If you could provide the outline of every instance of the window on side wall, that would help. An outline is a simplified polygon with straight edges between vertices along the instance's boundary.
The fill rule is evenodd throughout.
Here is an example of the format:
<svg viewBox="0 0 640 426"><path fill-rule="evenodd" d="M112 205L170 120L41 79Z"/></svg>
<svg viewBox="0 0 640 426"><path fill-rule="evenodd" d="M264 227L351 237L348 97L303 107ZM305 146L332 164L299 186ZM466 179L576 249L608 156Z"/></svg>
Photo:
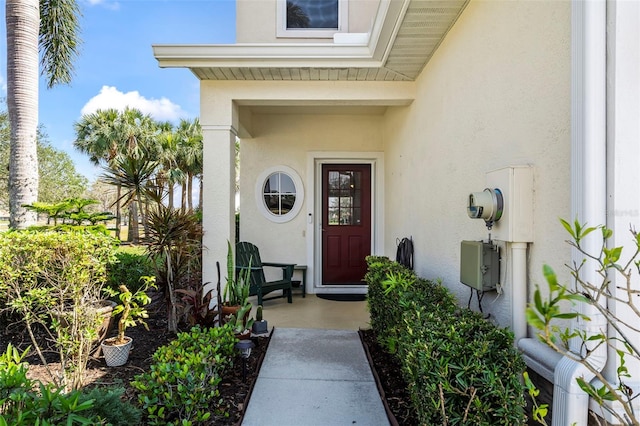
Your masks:
<svg viewBox="0 0 640 426"><path fill-rule="evenodd" d="M304 38L332 38L334 33L339 32L348 32L347 23L347 0L277 0L277 37Z"/></svg>
<svg viewBox="0 0 640 426"><path fill-rule="evenodd" d="M271 221L278 223L284 223L293 219L299 212L302 206L304 199L304 191L301 179L297 173L292 169L286 166L277 166L262 172L256 181L256 189L255 193L257 206L262 215Z"/></svg>

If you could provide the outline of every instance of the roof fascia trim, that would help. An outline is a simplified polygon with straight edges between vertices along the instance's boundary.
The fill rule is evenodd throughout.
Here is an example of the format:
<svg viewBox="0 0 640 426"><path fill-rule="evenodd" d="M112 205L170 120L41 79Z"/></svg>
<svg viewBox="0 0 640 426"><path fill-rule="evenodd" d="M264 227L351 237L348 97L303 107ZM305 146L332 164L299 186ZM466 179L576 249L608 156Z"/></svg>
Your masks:
<svg viewBox="0 0 640 426"><path fill-rule="evenodd" d="M190 44L152 45L154 56L158 61L160 67L183 67L187 68L212 67L334 67L342 68L353 67L382 67L395 38L405 13L411 0L381 0L376 18L367 44L303 43L268 43L220 45L212 44Z"/></svg>

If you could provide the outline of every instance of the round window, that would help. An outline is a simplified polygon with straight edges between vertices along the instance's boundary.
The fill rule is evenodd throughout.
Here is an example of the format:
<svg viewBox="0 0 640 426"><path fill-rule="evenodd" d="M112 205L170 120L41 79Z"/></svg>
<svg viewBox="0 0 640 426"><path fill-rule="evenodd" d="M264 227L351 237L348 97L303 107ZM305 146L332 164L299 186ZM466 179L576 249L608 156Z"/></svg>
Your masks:
<svg viewBox="0 0 640 426"><path fill-rule="evenodd" d="M285 166L277 166L264 171L258 178L256 184L256 200L259 209L263 215L273 222L283 223L291 220L297 215L301 208L304 197L304 193L301 179L293 169Z"/></svg>

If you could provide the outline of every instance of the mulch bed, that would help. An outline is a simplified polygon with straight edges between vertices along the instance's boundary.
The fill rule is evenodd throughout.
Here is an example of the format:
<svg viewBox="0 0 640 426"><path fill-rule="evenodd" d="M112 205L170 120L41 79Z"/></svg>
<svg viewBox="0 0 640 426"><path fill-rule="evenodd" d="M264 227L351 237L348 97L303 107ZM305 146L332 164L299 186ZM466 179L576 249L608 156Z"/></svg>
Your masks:
<svg viewBox="0 0 640 426"><path fill-rule="evenodd" d="M135 391L129 384L135 376L148 370L151 363L153 353L160 347L175 339L175 334L167 332L166 310L159 294L149 308L148 331L142 326L128 328L126 334L133 338L133 345L128 362L121 367L107 367L101 356L91 359L87 367L86 376L86 387L105 386L123 386L125 390L124 398L132 402L136 401ZM403 380L399 364L377 344L374 332L370 330L361 330L360 334L363 345L367 353L383 399L386 403L391 423L406 426L419 425L411 406L406 384ZM210 425L223 426L240 424L247 404L270 340L270 337L251 338L256 345L247 362L246 381L242 376L242 359L238 356L233 367L223 379L220 388L222 402L230 416L223 420L218 419ZM14 324L4 328L0 341L0 351L4 352L9 341L22 350L31 345L23 326ZM27 359L30 377L45 382L49 381L49 376L34 352ZM48 360L54 361L56 356L55 351L47 355Z"/></svg>
<svg viewBox="0 0 640 426"><path fill-rule="evenodd" d="M148 332L143 326L127 328L126 335L133 338L133 346L127 363L119 367L107 367L101 355L90 360L87 366L85 388L100 386L121 386L125 388L124 398L132 402L137 401L135 391L129 384L135 376L148 370L152 361L152 356L157 349L176 338L175 334L168 332L165 307L161 297L154 295L152 305L148 308L149 317L146 321L149 328ZM216 426L239 425L244 414L245 407L258 375L259 369L271 336L251 338L255 345L247 362L246 380L243 379L242 360L239 355L234 362L234 366L223 379L220 386L220 398L229 415L225 420L218 419L210 424ZM9 342L22 350L32 345L22 324L13 324L4 328L0 341L0 351L4 352ZM34 351L25 360L30 363L28 376L46 383L51 379ZM46 357L54 368L60 365L55 363L57 353L49 352Z"/></svg>
<svg viewBox="0 0 640 426"><path fill-rule="evenodd" d="M400 365L395 358L383 349L377 341L375 333L371 330L360 330L359 333L368 358L382 398L390 422L392 426L398 425L409 426L420 425L414 409L412 408L409 394L407 388L407 384L403 379Z"/></svg>

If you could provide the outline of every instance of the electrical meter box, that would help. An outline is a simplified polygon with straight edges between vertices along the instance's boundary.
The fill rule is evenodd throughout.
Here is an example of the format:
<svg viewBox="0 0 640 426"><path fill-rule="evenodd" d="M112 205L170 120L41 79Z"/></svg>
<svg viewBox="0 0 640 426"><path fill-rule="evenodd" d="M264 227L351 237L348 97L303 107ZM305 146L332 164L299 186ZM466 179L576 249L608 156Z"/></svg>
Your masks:
<svg viewBox="0 0 640 426"><path fill-rule="evenodd" d="M479 291L485 291L494 290L499 282L500 262L499 252L497 246L479 241L461 241L460 281L464 284Z"/></svg>

